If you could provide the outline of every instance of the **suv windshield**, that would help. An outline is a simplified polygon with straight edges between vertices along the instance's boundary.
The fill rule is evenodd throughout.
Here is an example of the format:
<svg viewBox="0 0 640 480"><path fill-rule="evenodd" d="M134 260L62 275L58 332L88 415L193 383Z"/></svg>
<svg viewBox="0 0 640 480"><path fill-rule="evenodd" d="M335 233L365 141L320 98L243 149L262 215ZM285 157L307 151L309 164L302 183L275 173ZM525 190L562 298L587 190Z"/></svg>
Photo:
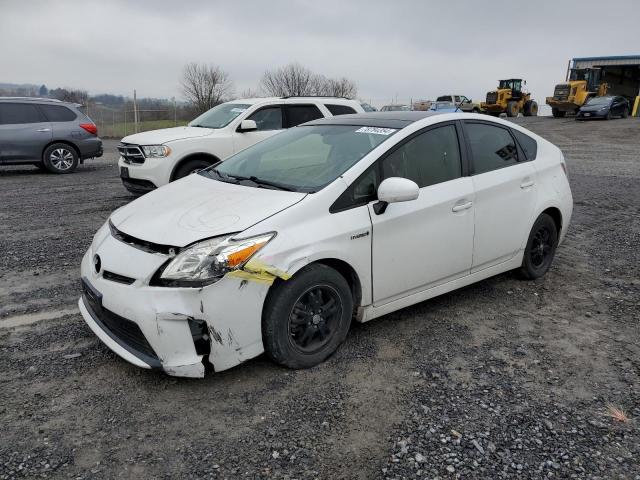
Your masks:
<svg viewBox="0 0 640 480"><path fill-rule="evenodd" d="M587 103L587 105L591 106L598 105L607 105L612 101L612 97L592 97Z"/></svg>
<svg viewBox="0 0 640 480"><path fill-rule="evenodd" d="M220 104L204 113L189 123L189 126L196 127L200 127L218 129L226 126L240 114L250 107L250 105L244 104L232 104L227 103L223 104Z"/></svg>
<svg viewBox="0 0 640 480"><path fill-rule="evenodd" d="M244 150L226 160L214 168L202 170L201 175L233 183L250 182L248 185L302 192L316 192L336 179L373 149L397 131L396 129L347 125L317 125L297 127L271 137Z"/></svg>

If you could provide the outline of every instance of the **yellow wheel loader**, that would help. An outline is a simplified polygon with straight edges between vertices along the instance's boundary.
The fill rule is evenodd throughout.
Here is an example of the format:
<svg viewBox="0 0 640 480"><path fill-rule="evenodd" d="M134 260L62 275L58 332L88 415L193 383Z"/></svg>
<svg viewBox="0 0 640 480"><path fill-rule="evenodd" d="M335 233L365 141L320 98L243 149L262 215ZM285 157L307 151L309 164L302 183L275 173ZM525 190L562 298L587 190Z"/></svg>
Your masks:
<svg viewBox="0 0 640 480"><path fill-rule="evenodd" d="M597 68L586 68L582 69L571 69L569 73L567 81L560 83L555 86L553 97L547 97L546 102L552 109L553 116L557 118L562 118L568 113L575 114L581 106L587 102L592 97L606 95L608 90L608 84L601 81L601 69Z"/></svg>
<svg viewBox="0 0 640 480"><path fill-rule="evenodd" d="M497 90L488 92L486 96L486 101L481 103L481 109L487 113L494 116L498 116L502 113L506 113L508 117L517 117L520 112L525 116L537 116L538 110L538 106L536 102L531 99L530 93L524 92L522 87L527 83L521 79L507 79L500 80Z"/></svg>

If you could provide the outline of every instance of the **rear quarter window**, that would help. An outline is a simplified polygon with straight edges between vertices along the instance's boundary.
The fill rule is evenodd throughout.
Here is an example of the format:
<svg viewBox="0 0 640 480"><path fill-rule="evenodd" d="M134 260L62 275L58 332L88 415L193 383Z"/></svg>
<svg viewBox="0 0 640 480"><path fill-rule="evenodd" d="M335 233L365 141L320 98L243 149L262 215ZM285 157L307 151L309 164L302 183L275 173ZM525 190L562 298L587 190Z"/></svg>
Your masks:
<svg viewBox="0 0 640 480"><path fill-rule="evenodd" d="M516 139L518 143L524 152L527 160L535 160L537 153L537 141L525 134L512 128L512 132Z"/></svg>
<svg viewBox="0 0 640 480"><path fill-rule="evenodd" d="M63 122L72 121L77 118L77 114L70 109L64 106L54 105L40 105L41 110L42 110L47 118L51 122Z"/></svg>
<svg viewBox="0 0 640 480"><path fill-rule="evenodd" d="M353 108L345 105L327 104L325 104L326 107L330 112L333 116L348 114L353 114L358 113Z"/></svg>

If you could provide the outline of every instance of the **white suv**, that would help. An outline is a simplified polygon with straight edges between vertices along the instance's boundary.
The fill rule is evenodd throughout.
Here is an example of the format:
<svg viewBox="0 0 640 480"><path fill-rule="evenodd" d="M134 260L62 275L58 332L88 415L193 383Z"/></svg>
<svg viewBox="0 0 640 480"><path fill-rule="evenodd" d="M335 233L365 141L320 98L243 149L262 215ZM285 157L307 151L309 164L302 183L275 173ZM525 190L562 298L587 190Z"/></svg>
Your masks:
<svg viewBox="0 0 640 480"><path fill-rule="evenodd" d="M332 97L271 97L267 98L239 99L221 104L202 114L186 126L139 133L123 138L118 148L120 154L119 165L120 176L124 185L131 193L142 194L223 160L235 153L288 128L316 119L338 115L364 112L360 103L354 100Z"/></svg>

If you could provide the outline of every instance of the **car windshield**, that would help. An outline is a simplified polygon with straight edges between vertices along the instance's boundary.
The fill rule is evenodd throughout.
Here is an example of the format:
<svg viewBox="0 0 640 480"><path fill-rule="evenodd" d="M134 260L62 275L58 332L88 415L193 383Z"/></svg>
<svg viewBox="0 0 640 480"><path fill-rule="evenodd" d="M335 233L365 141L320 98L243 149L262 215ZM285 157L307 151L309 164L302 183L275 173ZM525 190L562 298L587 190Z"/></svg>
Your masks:
<svg viewBox="0 0 640 480"><path fill-rule="evenodd" d="M317 125L296 127L271 137L248 148L229 158L216 166L200 171L201 175L221 181L253 186L312 193L317 191L332 182L354 165L368 153L396 132L396 129L364 126L342 125Z"/></svg>
<svg viewBox="0 0 640 480"><path fill-rule="evenodd" d="M216 129L222 128L226 126L234 119L243 112L250 107L250 105L244 104L235 104L225 103L216 106L201 115L188 124L189 126L196 127L200 127Z"/></svg>
<svg viewBox="0 0 640 480"><path fill-rule="evenodd" d="M612 101L612 97L592 97L586 104L592 106L597 105L607 105Z"/></svg>

